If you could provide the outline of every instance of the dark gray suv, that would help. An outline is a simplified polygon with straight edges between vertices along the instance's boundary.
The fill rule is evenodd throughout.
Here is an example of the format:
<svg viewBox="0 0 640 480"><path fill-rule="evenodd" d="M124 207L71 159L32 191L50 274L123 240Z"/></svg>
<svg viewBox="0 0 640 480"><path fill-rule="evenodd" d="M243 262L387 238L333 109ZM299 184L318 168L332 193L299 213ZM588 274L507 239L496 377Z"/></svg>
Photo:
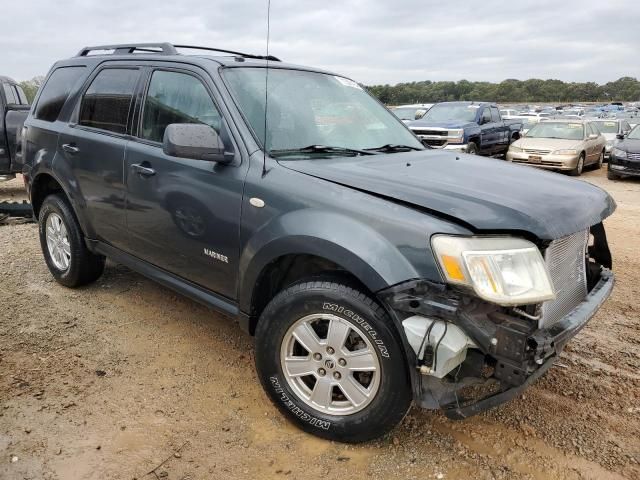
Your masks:
<svg viewBox="0 0 640 480"><path fill-rule="evenodd" d="M265 390L281 411L305 430L329 439L358 442L384 434L402 419L412 402L424 408L442 408L450 418L465 418L512 398L549 368L569 339L592 317L614 288L610 254L602 221L614 211L615 203L605 192L591 184L491 159L441 150L428 150L401 122L355 82L340 75L282 63L278 59L201 47L197 55L178 54L183 47L165 43L91 47L53 65L25 123L23 143L25 178L37 218L44 257L53 276L64 286L75 287L97 280L109 258L238 320L243 329L255 336L256 368Z"/></svg>

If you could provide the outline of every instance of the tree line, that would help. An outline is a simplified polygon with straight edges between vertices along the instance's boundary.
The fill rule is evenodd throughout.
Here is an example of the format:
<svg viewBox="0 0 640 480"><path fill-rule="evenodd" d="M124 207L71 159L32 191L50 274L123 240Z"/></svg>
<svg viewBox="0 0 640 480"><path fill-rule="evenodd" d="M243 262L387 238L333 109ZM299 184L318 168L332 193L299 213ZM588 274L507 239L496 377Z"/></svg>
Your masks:
<svg viewBox="0 0 640 480"><path fill-rule="evenodd" d="M579 102L640 101L640 81L632 77L623 77L618 80L601 85L593 82L580 83L557 80L544 80L536 79L522 80L508 79L499 83L481 82L471 82L466 80L433 82L429 80L391 85L374 85L366 88L385 104L392 105L462 100L491 101L505 103L556 102L556 103ZM42 75L19 83L31 103L44 79Z"/></svg>
<svg viewBox="0 0 640 480"><path fill-rule="evenodd" d="M555 103L581 102L640 101L640 81L632 77L623 77L618 80L601 85L594 82L577 83L551 79L546 80L536 79L523 80L509 79L499 83L481 82L472 82L467 80L434 82L429 80L391 85L375 85L366 87L382 102L391 105L463 100L492 101L503 103L557 102Z"/></svg>

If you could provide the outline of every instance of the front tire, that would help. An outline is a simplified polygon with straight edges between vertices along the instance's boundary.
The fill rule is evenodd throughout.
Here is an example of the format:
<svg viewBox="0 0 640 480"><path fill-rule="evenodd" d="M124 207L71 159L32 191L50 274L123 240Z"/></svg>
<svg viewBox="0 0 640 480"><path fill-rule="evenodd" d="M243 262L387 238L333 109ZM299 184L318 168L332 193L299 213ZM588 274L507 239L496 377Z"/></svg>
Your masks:
<svg viewBox="0 0 640 480"><path fill-rule="evenodd" d="M92 253L87 249L80 226L70 206L64 197L58 194L52 194L45 198L39 213L39 234L41 246L48 268L56 280L63 285L72 288L81 286L93 282L102 275L106 258Z"/></svg>
<svg viewBox="0 0 640 480"><path fill-rule="evenodd" d="M396 426L408 411L412 398L408 368L402 346L392 321L383 308L368 295L336 281L308 281L292 285L280 293L271 301L262 314L256 332L256 366L261 383L273 402L283 414L305 431L327 439L345 442L363 442L383 435Z"/></svg>
<svg viewBox="0 0 640 480"><path fill-rule="evenodd" d="M467 148L467 152L468 154L477 155L479 154L479 150L477 144L473 142L469 142Z"/></svg>
<svg viewBox="0 0 640 480"><path fill-rule="evenodd" d="M579 158L577 164L575 168L569 171L570 176L579 176L583 173L585 159L585 155L586 154L582 153Z"/></svg>

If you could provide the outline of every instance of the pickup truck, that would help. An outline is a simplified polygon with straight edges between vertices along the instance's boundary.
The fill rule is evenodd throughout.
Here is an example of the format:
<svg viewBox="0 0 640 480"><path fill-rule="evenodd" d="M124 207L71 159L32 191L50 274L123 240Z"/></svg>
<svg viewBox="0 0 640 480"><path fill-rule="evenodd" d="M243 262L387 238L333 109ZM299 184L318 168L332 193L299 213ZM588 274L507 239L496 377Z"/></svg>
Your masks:
<svg viewBox="0 0 640 480"><path fill-rule="evenodd" d="M471 154L490 155L498 155L506 153L511 142L520 138L520 132L524 126L521 120L503 120L496 104L481 102L443 102L435 105L420 119L408 124L410 128L419 139L426 145L433 148L442 148L456 150Z"/></svg>
<svg viewBox="0 0 640 480"><path fill-rule="evenodd" d="M24 121L26 118L30 107L27 99L22 89L15 81L8 77L0 76L0 176L6 179L15 177L15 173L19 173L22 167L19 137Z"/></svg>

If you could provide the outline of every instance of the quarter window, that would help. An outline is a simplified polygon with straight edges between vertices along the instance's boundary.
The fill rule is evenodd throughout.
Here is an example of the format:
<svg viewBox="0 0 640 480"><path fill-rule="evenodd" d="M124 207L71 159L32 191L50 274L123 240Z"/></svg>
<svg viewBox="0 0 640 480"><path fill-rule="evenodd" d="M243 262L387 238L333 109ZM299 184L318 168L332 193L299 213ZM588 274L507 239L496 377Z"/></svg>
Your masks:
<svg viewBox="0 0 640 480"><path fill-rule="evenodd" d="M3 84L3 88L6 101L7 104L14 104L18 103L16 98L14 88L13 90L12 85L8 84L4 83L6 84Z"/></svg>
<svg viewBox="0 0 640 480"><path fill-rule="evenodd" d="M145 139L162 143L165 129L169 124L180 123L199 123L208 125L220 132L221 116L212 99L202 82L195 77L184 73L158 70L152 74L144 106L141 137Z"/></svg>
<svg viewBox="0 0 640 480"><path fill-rule="evenodd" d="M83 96L80 107L79 124L85 126L122 134L126 133L129 114L131 107L134 92L139 73L138 69L109 68L101 71L95 78Z"/></svg>
<svg viewBox="0 0 640 480"><path fill-rule="evenodd" d="M71 91L74 90L83 77L85 70L84 66L76 67L64 67L56 69L49 77L39 97L37 105L34 114L35 118L51 122L56 120Z"/></svg>

